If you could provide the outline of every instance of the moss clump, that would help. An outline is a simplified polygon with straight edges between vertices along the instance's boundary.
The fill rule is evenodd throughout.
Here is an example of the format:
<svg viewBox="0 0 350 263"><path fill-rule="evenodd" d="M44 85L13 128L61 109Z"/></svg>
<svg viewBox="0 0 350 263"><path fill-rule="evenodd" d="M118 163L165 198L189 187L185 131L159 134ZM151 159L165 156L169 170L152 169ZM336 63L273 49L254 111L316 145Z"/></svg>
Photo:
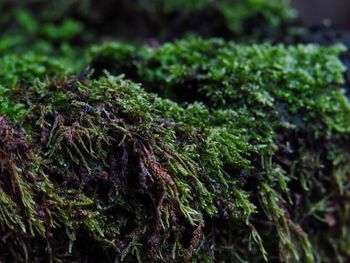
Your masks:
<svg viewBox="0 0 350 263"><path fill-rule="evenodd" d="M75 53L52 54L49 58L46 51L2 56L6 71L0 74L0 155L1 159L0 232L6 242L0 242L0 261L23 261L154 262L190 261L197 262L258 262L278 260L282 262L332 262L336 257L340 263L349 259L349 184L349 117L350 105L342 90L344 68L337 57L343 47L326 48L315 45L292 47L264 45L245 46L219 40L188 39L156 48L137 48L119 43L109 43L90 47L78 61ZM87 69L78 73L89 62L96 72ZM134 82L118 75L123 73Z"/></svg>
<svg viewBox="0 0 350 263"><path fill-rule="evenodd" d="M52 237L46 240L51 253L46 256L56 260L69 256L77 260L81 259L79 246L87 241L79 239L84 235L89 236L105 259L119 257L123 259L133 256L137 258L173 260L190 258L201 240L204 223L204 216L213 216L218 213L213 190L220 192L237 200L226 213L249 229L249 217L256 207L248 201L248 194L242 189L230 190L229 186L236 184L235 180L225 182L223 171L215 171L217 167L214 159L203 168L198 164L200 152L206 151L210 154L216 154L216 134L224 136L224 131L216 130L211 136L211 131L200 128L200 119L194 119L192 114L196 113L210 117L209 111L200 105L193 105L186 110L173 103L148 94L131 82L118 78L108 76L96 81L91 81L81 85L67 86L67 82L37 83L31 88L25 88L18 102L23 103L26 113L25 118L21 118L28 131L30 140L35 147L31 153L43 162L35 164L36 171L48 175L56 189L54 193L66 198L86 200L82 205L87 205L91 212L78 207L67 215L68 221L47 226L41 235L33 231L34 241L41 240L45 244L46 234ZM238 141L237 137L228 135L227 140L232 140L231 148L242 148L242 156L238 152L235 157L226 156L239 167L248 167L249 161L244 158L243 148L251 148L247 143ZM23 258L20 252L4 254L4 260L35 258L46 249L46 244L41 247L30 247L30 251L38 251L27 255L27 248L23 250ZM35 222L61 216L55 214L63 212L47 209L43 214L32 210L32 217ZM9 241L4 247L13 247L13 251L22 251ZM4 233L8 233L12 225L5 224L3 228ZM68 235L59 229L70 227ZM29 236L25 243L29 248L31 240ZM20 219L25 222L29 220L24 214ZM65 247L69 251L67 255L61 254ZM205 182L212 182L217 184L205 186ZM9 167L5 166L5 172L10 174ZM219 205L224 209L230 203ZM61 246L55 242L64 240ZM189 122L175 121L180 118ZM13 207L21 206L14 202ZM71 206L68 199L66 206ZM88 254L90 261L93 254ZM75 222L76 215L80 220ZM208 123L215 121L208 119Z"/></svg>
<svg viewBox="0 0 350 263"><path fill-rule="evenodd" d="M349 105L341 87L344 83L343 76L345 69L337 56L346 49L340 45L328 48L315 45L305 45L285 47L281 45L241 45L220 40L207 40L192 38L190 39L167 44L159 48L134 48L118 43L106 43L92 47L88 53L88 60L98 73L104 68L115 74L124 73L130 78L137 82L143 83L148 90L180 102L191 102L200 100L209 107L227 109L235 109L248 108L256 113L259 118L264 118L267 112L282 121L288 126L299 128L309 124L309 128L326 132L349 132Z"/></svg>

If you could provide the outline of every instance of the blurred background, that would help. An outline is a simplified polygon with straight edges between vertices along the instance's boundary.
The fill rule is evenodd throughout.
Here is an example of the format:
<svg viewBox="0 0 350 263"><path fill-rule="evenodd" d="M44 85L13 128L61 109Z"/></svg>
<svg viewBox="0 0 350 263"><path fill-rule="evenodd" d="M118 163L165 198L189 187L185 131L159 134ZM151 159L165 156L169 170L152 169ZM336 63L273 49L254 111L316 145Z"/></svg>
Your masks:
<svg viewBox="0 0 350 263"><path fill-rule="evenodd" d="M322 23L326 24L330 24L341 27L345 29L350 29L350 0L292 0L293 6L299 11L300 19L304 22L309 25L313 25Z"/></svg>

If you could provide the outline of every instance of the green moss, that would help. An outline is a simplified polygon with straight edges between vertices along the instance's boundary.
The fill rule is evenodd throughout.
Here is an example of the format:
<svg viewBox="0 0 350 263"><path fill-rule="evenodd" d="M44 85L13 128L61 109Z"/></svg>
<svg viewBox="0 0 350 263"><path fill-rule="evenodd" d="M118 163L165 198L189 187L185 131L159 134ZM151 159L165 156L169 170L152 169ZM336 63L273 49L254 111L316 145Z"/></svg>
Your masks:
<svg viewBox="0 0 350 263"><path fill-rule="evenodd" d="M261 262L278 258L283 262L331 262L336 255L340 261L348 257L348 185L349 156L346 146L349 142L349 102L341 90L343 67L337 57L342 47L323 48L315 45L292 47L263 45L247 46L216 40L188 39L154 49L146 48L139 49L118 43L105 44L89 49L87 59L96 70L92 79L87 77L87 71L69 78L72 56L67 56L59 65L43 55L34 58L27 54L2 57L10 65L24 65L8 67L2 78L1 112L25 128L26 134L12 136L22 138L20 142L29 145L23 150L17 145L3 167L3 173L16 178L15 188L4 188L1 195L2 235L7 235L15 228L19 230L0 249L5 251L2 260L78 260L99 258L103 261L124 260L155 261L190 260L194 262L237 261ZM124 74L143 84L147 91L157 92L163 97L150 93L131 81L105 73L98 77L102 69ZM12 125L2 117L1 132ZM12 160L16 160L18 176L11 169ZM0 149L8 153L7 144L2 143ZM83 57L72 70L85 63ZM23 159L23 154L32 158Z"/></svg>
<svg viewBox="0 0 350 263"><path fill-rule="evenodd" d="M125 2L60 1L56 2L28 1L15 5L10 1L1 1L0 5L7 13L0 18L2 28L0 45L0 196L0 261L7 262L314 262L347 262L350 256L349 234L350 104L342 89L344 68L339 58L344 46L323 47L318 45L244 45L218 39L190 38L162 45L156 41L193 33L205 36L237 37L240 42L254 36L263 37L271 31L278 30L294 16L285 0L155 1L140 0L132 4ZM88 46L106 37L136 41L156 37L149 47L110 42ZM130 22L134 25L134 34L130 36ZM107 23L100 23L102 15Z"/></svg>
<svg viewBox="0 0 350 263"><path fill-rule="evenodd" d="M343 83L343 77L344 67L336 56L345 50L343 46L336 46L329 48L314 45L291 47L265 45L256 45L250 46L215 40L190 39L165 45L159 48L131 49L124 45L116 43L107 43L91 48L89 54L92 65L117 73L124 72L136 81L143 83L149 90L178 101L187 101L200 100L210 107L221 108L241 109L247 107L261 118L272 116L280 121L285 126L302 126L311 122L316 130L350 132L349 120L349 102L340 88Z"/></svg>
<svg viewBox="0 0 350 263"><path fill-rule="evenodd" d="M80 63L78 61L73 65L74 56L68 56L60 58L54 58L48 57L41 53L35 52L28 52L20 55L18 54L11 54L5 55L0 58L0 62L3 69L0 73L0 113L5 114L12 119L20 119L25 113L23 106L24 101L22 95L21 87L33 85L37 81L72 73L75 69L80 67ZM15 97L19 100L15 103L12 97Z"/></svg>
<svg viewBox="0 0 350 263"><path fill-rule="evenodd" d="M98 81L92 81L85 85L81 85L76 92L66 90L69 95L57 102L57 94L61 93L59 86L51 86L44 86L42 91L35 87L23 90L22 98L25 98L27 111L26 117L30 120L34 120L36 115L41 117L28 128L31 132L31 141L43 141L44 152L46 172L51 175L56 174L54 181L59 178L68 184L62 188L72 187L70 180L76 178L84 194L96 201L93 205L99 207L96 211L106 211L101 216L114 218L113 214L107 213L112 209L122 211L126 201L132 198L140 201L132 204L131 214L136 212L136 219L128 218L134 225L144 229L137 239L146 240L154 230L155 239L164 240L159 252L144 248L140 255L144 258L152 255L160 258L160 252L165 257L188 257L194 249L183 244L183 235L198 225L202 225L204 215L212 216L218 213L214 201L220 194L230 196L233 200L237 199L236 205L231 208L235 218L248 222L250 214L254 212L255 206L248 201L248 194L242 189L230 190L229 186L239 182L225 182L223 171L218 174L215 161L207 164L208 172L196 163L200 157L192 147L205 147L213 156L217 156L216 135L225 132L215 130L208 142L201 142L193 133L205 136L210 133L187 124L178 124L170 116L166 118L160 109L170 105L180 118L187 118L187 111L172 103L147 94L136 85L121 78L108 76ZM108 234L125 233L125 241L134 240L133 233L115 226L106 233L101 232L100 239L106 239L105 244L111 244L113 237ZM230 161L238 166L247 166L248 161L238 153ZM232 141L231 147L248 147L247 143L239 142L235 136L224 138ZM35 132L39 127L44 130L51 129L46 140ZM115 157L116 166L120 161L123 168L120 173L108 160ZM207 109L199 105L192 109L208 115ZM96 180L102 189L91 189L90 184ZM110 191L102 192L109 181L113 182ZM204 185L207 179L216 184L209 187ZM149 211L139 219L138 211ZM157 222L156 230L150 226L150 221ZM139 168L128 162L128 158L132 158ZM168 246L176 246L174 252L170 252ZM133 171L127 178L117 178L128 174ZM174 233L173 225L180 227ZM184 137L182 143L177 142L180 137ZM69 116L64 116L69 108ZM141 201L143 199L148 200L148 204ZM117 151L114 156L112 148ZM186 228L180 231L181 225ZM201 227L196 231L201 233ZM121 150L122 156L117 155ZM80 196L80 192L73 194ZM174 237L176 242L172 243Z"/></svg>

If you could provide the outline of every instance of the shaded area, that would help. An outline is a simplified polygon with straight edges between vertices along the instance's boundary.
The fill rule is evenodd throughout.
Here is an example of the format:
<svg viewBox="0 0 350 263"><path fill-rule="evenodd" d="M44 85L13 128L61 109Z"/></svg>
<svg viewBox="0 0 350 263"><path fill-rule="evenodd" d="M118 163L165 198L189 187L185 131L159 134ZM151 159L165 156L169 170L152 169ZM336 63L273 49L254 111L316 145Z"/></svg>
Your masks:
<svg viewBox="0 0 350 263"><path fill-rule="evenodd" d="M300 0L292 0L292 6L298 9L299 17L305 24L309 25L319 25L323 23L330 25L337 26L350 31L350 2L346 0L331 0L333 1L325 0L310 0L306 1Z"/></svg>

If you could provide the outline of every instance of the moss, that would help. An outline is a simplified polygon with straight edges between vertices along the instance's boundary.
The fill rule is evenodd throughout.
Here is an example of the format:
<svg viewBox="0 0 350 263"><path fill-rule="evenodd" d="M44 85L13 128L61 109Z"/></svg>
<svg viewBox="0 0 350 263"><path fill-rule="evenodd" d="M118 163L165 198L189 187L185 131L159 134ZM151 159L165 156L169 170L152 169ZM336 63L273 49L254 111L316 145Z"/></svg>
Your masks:
<svg viewBox="0 0 350 263"><path fill-rule="evenodd" d="M230 261L245 260L251 262L272 261L278 258L283 262L330 262L336 256L341 260L347 257L348 214L347 197L349 132L348 121L349 103L341 90L343 67L337 57L342 47L323 48L315 45L292 47L263 45L245 46L219 40L188 39L154 49L140 48L113 43L93 47L87 51L87 58L72 66L74 71L87 60L96 68L94 75L88 69L75 76L67 77L72 71L61 62L59 66L44 55L13 55L18 60L2 57L8 64L21 63L21 67L9 66L3 77L1 113L14 120L15 126L2 116L1 130L4 137L1 151L13 153L6 158L1 173L16 179L12 188L3 188L1 196L2 236L8 236L8 242L1 244L2 260L9 261L82 260L121 261ZM102 68L118 74L122 72L144 86L147 90L121 76L117 77L105 73L99 76ZM191 97L176 97L190 90ZM63 60L68 66L73 57L69 56ZM25 133L16 128L20 123L25 129ZM160 93L162 98L148 91ZM14 138L19 138L20 142L13 143Z"/></svg>
<svg viewBox="0 0 350 263"><path fill-rule="evenodd" d="M114 73L126 73L128 77L144 84L146 88L167 98L182 102L191 102L199 99L209 107L239 109L246 107L253 109L260 118L271 115L283 122L284 126L303 126L307 123L314 123L315 130L349 132L350 127L348 121L350 107L341 87L344 83L343 76L345 68L336 56L345 50L343 46L335 46L330 48L314 45L285 47L281 45L274 46L269 44L257 45L241 45L220 40L206 40L195 38L190 39L167 44L159 48L153 48L133 49L119 43L105 43L91 48L88 54L90 62L95 68L107 69Z"/></svg>
<svg viewBox="0 0 350 263"><path fill-rule="evenodd" d="M10 0L0 2L7 15L1 17L0 63L3 69L0 75L0 262L289 262L347 262L349 258L349 182L350 104L343 90L345 69L339 59L343 46L323 47L315 44L292 46L264 44L246 45L220 39L189 38L162 45L160 41L188 34L234 38L240 41L265 37L291 19L293 13L285 0L199 1L140 1L134 3L106 1L59 2L27 1L14 5ZM155 37L147 46L112 42L97 43L106 36L136 42ZM130 35L130 23L136 31Z"/></svg>
<svg viewBox="0 0 350 263"><path fill-rule="evenodd" d="M207 151L217 156L216 134L221 134L225 131L216 131L207 142L199 142L197 136L207 136L208 131L186 124L177 124L171 116L165 117L161 110L170 105L178 117L189 118L187 111L172 103L147 94L136 85L123 79L108 76L96 81L92 81L87 84L79 86L76 92L67 90L68 94L64 99L57 95L61 92L59 87L53 85L51 90L46 86L42 87L45 92L38 92L38 88L24 89L22 96L26 99L27 117L32 123L27 129L33 132L30 140L43 144L38 148L44 150L46 173L55 176L50 179L62 186L64 195L71 192L67 187L77 188L94 201L97 211L104 211L112 222L115 214L108 211L114 210L117 214L125 212L135 214L135 218L125 218L133 226L125 225L111 227L110 232L101 234L101 239L106 238L105 244L112 244L113 234L118 233L122 243L147 239L152 234L159 247L160 251L154 251L151 244L138 253L143 257L188 258L194 248L188 242L195 242L195 233L200 240L205 215L212 216L218 212L214 202L214 192L230 196L238 201L232 211L236 219L243 218L246 222L256 207L247 200L248 196L243 189L229 190L229 186L238 182L224 182L223 172L216 174L216 163L208 164L208 175L196 162L200 156L192 148L196 142L198 147L205 147ZM231 162L243 167L249 164L238 152L236 158L231 158ZM232 140L232 147L248 147L247 143L240 142L233 136L229 136L226 140ZM223 189L208 189L204 184L207 179L216 183L215 188L222 184ZM197 104L192 110L208 115L207 109ZM137 201L129 207L123 208L130 199ZM151 227L150 222L157 222L157 226ZM41 117L34 124L35 116ZM97 182L97 188L90 188ZM136 238L134 231L140 232ZM187 235L193 231L193 237ZM43 130L36 134L38 128ZM48 134L42 139L43 133ZM182 137L182 143L177 142ZM80 196L79 192L73 194ZM122 169L118 172L120 165Z"/></svg>

